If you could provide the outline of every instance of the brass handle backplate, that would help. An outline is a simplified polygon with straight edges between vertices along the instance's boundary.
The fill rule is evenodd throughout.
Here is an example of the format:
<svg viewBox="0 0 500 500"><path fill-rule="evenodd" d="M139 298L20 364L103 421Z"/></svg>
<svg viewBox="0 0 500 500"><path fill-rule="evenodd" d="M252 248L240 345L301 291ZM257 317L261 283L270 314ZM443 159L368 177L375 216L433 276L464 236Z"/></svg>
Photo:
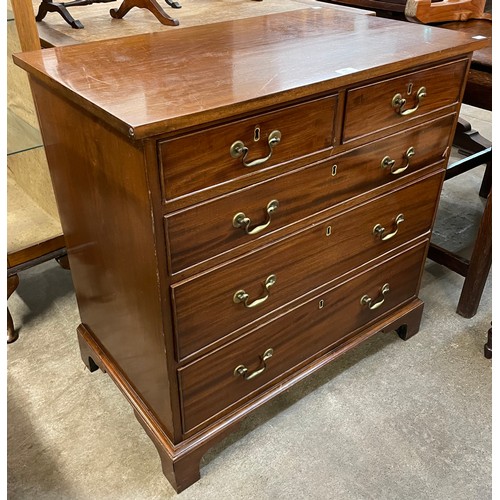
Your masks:
<svg viewBox="0 0 500 500"><path fill-rule="evenodd" d="M382 159L381 164L381 168L390 168L390 174L397 175L403 173L410 165L410 159L415 155L415 151L414 147L409 147L403 156L406 161L404 165L400 167L395 167L396 160L392 160L390 156L386 156Z"/></svg>
<svg viewBox="0 0 500 500"><path fill-rule="evenodd" d="M415 107L408 109L403 109L406 104L406 99L402 97L400 93L395 94L392 100L392 106L395 110L395 112L401 116L406 116L411 114L417 111L421 102L426 96L426 87L420 87L416 94L416 98L417 102Z"/></svg>
<svg viewBox="0 0 500 500"><path fill-rule="evenodd" d="M243 212L236 213L233 218L233 226L236 228L240 228L244 230L248 235L253 235L258 233L264 230L270 225L271 221L271 215L278 209L279 205L278 200L272 200L267 204L266 211L267 215L267 219L265 222L250 229L251 219L247 217Z"/></svg>
<svg viewBox="0 0 500 500"><path fill-rule="evenodd" d="M371 310L375 310L383 304L385 300L385 296L390 290L389 284L385 283L382 287L380 293L381 297L377 300L373 299L367 295L363 295L360 300L361 305L366 306Z"/></svg>
<svg viewBox="0 0 500 500"><path fill-rule="evenodd" d="M246 380L251 380L264 372L267 368L266 361L272 357L274 352L272 348L268 348L263 354L260 358L261 358L262 367L249 374L248 373L248 369L245 365L240 365L235 368L233 372L234 376L242 376Z"/></svg>
<svg viewBox="0 0 500 500"><path fill-rule="evenodd" d="M270 288L276 283L277 279L276 275L272 274L267 277L263 285L265 290L265 292L263 296L257 299L252 302L249 302L249 296L244 290L240 290L235 293L232 300L236 303L243 303L246 308L253 308L263 303L269 298L270 294Z"/></svg>
<svg viewBox="0 0 500 500"><path fill-rule="evenodd" d="M386 230L381 224L376 224L373 229L373 235L380 237L381 241L386 241L392 238L397 234L400 224L405 221L404 215L402 213L397 215L394 221L394 225L395 227L393 231L386 234L384 234Z"/></svg>
<svg viewBox="0 0 500 500"><path fill-rule="evenodd" d="M244 142L240 140L236 141L231 145L230 149L230 153L231 157L236 158L242 158L242 164L246 167L254 167L262 164L269 160L272 156L274 147L280 143L281 139L281 132L278 130L274 130L269 134L268 139L269 152L267 156L263 158L256 159L247 163L247 158L249 151L249 147L245 146Z"/></svg>

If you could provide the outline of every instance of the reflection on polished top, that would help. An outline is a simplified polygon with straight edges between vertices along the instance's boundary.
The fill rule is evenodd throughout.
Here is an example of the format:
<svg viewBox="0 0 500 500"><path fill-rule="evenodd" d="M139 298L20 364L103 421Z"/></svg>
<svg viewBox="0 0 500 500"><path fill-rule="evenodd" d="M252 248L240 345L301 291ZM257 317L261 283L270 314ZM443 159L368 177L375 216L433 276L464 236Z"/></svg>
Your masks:
<svg viewBox="0 0 500 500"><path fill-rule="evenodd" d="M322 92L335 86L340 87L371 77L378 77L400 69L411 61L413 65L424 64L463 53L466 46L472 51L483 46L485 41L474 40L471 36L431 27L325 9L304 9L285 14L274 14L183 29L43 50L14 56L15 63L50 85L61 86L65 96L102 116L124 133L139 138L189 126L202 120L206 122L260 109L268 102L274 104L290 99L290 90L297 99Z"/></svg>

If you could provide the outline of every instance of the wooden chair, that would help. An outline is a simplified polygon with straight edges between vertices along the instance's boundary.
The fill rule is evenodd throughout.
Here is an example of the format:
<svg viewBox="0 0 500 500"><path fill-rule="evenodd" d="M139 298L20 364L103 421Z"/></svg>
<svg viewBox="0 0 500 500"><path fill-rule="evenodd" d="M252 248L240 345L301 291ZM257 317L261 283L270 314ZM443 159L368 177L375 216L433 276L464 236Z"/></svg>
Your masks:
<svg viewBox="0 0 500 500"><path fill-rule="evenodd" d="M467 122L459 120L453 144L471 155L448 167L445 180L449 179L482 165L487 166L479 194L487 199L470 259L466 259L431 242L428 257L465 277L457 309L457 313L466 318L471 318L476 314L484 287L491 267L492 251L492 214L491 210L492 200L491 188L492 182L491 143L473 130ZM429 0L407 0L405 14L408 20L415 22L436 24L443 28L466 32L474 36L492 37L491 1L481 0L450 0L434 3ZM469 73L463 103L491 111L492 107L492 53L491 46L474 53Z"/></svg>
<svg viewBox="0 0 500 500"><path fill-rule="evenodd" d="M31 2L26 0L11 0L15 21L8 21L8 132L7 187L8 206L7 221L7 300L19 285L19 272L55 257L63 267L68 268L64 238L60 224L49 173L27 77L24 73L11 62L11 53L39 49L40 44ZM9 310L7 307L7 343L15 341L18 336Z"/></svg>

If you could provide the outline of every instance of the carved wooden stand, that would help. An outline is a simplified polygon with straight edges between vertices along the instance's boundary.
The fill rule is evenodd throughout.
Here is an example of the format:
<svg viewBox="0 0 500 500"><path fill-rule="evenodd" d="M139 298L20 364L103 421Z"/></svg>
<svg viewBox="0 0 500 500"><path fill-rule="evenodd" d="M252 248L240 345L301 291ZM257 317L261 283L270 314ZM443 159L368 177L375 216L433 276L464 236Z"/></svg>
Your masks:
<svg viewBox="0 0 500 500"><path fill-rule="evenodd" d="M145 8L151 12L162 24L175 26L179 25L179 21L171 17L165 13L156 0L124 0L118 9L110 9L110 16L116 19L121 19L134 7ZM167 4L174 8L179 8L181 7L179 3L171 0L166 0Z"/></svg>
<svg viewBox="0 0 500 500"><path fill-rule="evenodd" d="M36 18L37 23L42 21L49 12L58 12L70 26L75 29L81 29L85 27L79 20L75 20L68 11L68 7L90 5L94 3L108 3L116 0L74 0L67 2L55 2L52 0L42 0ZM118 9L111 9L110 14L113 18L120 19L133 7L145 8L151 11L163 25L179 25L178 20L173 19L165 13L156 0L124 0ZM181 6L176 0L165 0L166 4L173 8L181 8Z"/></svg>
<svg viewBox="0 0 500 500"><path fill-rule="evenodd" d="M38 22L42 21L49 12L58 12L70 26L75 29L82 29L84 26L80 21L73 18L67 9L68 7L90 5L94 3L104 3L116 0L75 0L68 2L53 2L53 0L42 0L35 20Z"/></svg>

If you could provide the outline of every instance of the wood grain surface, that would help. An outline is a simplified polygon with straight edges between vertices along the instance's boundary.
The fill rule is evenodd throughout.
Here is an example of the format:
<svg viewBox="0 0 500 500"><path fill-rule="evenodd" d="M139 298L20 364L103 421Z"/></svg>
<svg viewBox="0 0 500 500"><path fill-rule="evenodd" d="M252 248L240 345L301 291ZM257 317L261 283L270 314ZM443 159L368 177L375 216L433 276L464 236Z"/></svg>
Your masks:
<svg viewBox="0 0 500 500"><path fill-rule="evenodd" d="M249 397L312 356L317 356L327 347L337 344L346 336L355 332L360 326L368 324L415 295L426 247L424 243L355 278L340 285L276 320L180 370L180 383L183 406L183 424L186 432L240 399ZM273 356L266 363L266 370L252 380L246 380L233 374L234 369L241 364L245 365L250 373L263 367L261 356L269 347L273 349ZM366 294L375 300L381 300L380 289L387 282L390 287L383 304L373 311L360 303L360 298Z"/></svg>
<svg viewBox="0 0 500 500"><path fill-rule="evenodd" d="M251 244L256 242L261 245L282 235L281 230L328 209L332 214L332 207L345 201L356 199L358 204L362 201L361 196L385 185L397 181L418 170L443 160L449 144L449 131L456 118L453 114L432 121L423 126L416 127L318 163L228 194L165 217L166 233L170 259L169 270L173 274L242 246L238 254L255 246ZM242 212L252 220L251 228L268 220L266 208L271 200L279 201L279 207L271 216L271 222L265 230L253 235L246 234L245 230L233 227L232 220L236 213ZM408 163L407 169L398 174L391 174L390 168L381 168L381 162L387 156L394 160L396 167L403 168ZM416 152L408 161L404 155L411 147ZM297 190L300 185L303 195L297 196ZM224 255L224 259L229 259L231 255Z"/></svg>
<svg viewBox="0 0 500 500"><path fill-rule="evenodd" d="M173 285L172 291L175 308L175 330L179 358L183 358L216 341L223 339L232 333L254 322L318 288L325 286L342 275L429 231L433 219L444 172L440 172L421 181L386 195L319 224L279 243L265 247L209 272ZM263 282L272 274L276 275L277 281L270 290L269 298L259 306L247 309L243 303L233 303L233 296L239 289L248 292L251 302L264 295ZM394 219L402 213L405 219L392 239L382 241L372 233L375 224L382 224L389 232L395 230Z"/></svg>
<svg viewBox="0 0 500 500"><path fill-rule="evenodd" d="M291 12L285 16L276 14L164 32L44 50L15 56L16 63L69 98L127 134L139 138L222 119L327 91L336 86L350 85L368 78L375 78L413 66L430 63L482 47L486 42L453 31L324 9L308 9Z"/></svg>

